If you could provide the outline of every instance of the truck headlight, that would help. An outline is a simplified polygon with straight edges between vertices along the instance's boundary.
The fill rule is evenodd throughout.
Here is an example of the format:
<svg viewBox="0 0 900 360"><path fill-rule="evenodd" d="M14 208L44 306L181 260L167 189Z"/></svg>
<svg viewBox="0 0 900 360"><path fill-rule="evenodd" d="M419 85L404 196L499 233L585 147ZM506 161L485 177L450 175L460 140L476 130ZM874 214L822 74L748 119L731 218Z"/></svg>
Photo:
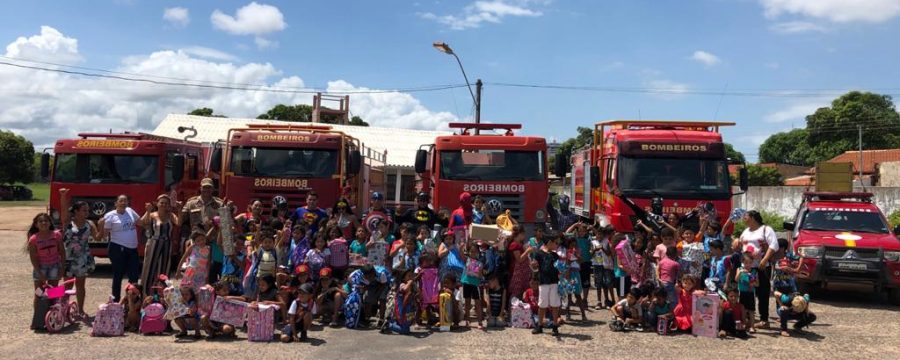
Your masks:
<svg viewBox="0 0 900 360"><path fill-rule="evenodd" d="M883 256L885 261L896 262L900 262L900 251L885 251Z"/></svg>
<svg viewBox="0 0 900 360"><path fill-rule="evenodd" d="M824 253L824 247L820 246L798 246L798 252L801 257L818 259L822 257Z"/></svg>
<svg viewBox="0 0 900 360"><path fill-rule="evenodd" d="M546 215L546 214L545 210L541 209L540 209L535 212L535 216L537 220L541 221L545 219Z"/></svg>

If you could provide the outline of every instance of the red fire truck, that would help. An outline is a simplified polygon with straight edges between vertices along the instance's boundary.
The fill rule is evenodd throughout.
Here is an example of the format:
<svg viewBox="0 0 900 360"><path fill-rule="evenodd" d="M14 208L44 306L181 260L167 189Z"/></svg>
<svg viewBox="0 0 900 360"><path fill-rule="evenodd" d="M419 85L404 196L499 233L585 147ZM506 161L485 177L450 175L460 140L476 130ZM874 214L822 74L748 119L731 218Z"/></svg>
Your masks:
<svg viewBox="0 0 900 360"><path fill-rule="evenodd" d="M731 202L732 190L724 144L718 129L735 124L725 122L615 120L595 124L593 143L573 153L570 160L560 159L559 163L571 165L571 181L568 188L572 211L583 218L604 224L612 224L617 231L631 232L636 221L634 213L621 199L614 195L614 190L618 189L641 208L655 208L654 213L677 214L683 215L691 212L700 204L712 204L718 219L727 219L732 208ZM740 169L740 188L746 190L746 169ZM689 221L699 221L699 217L692 217ZM556 172L566 172L564 166Z"/></svg>
<svg viewBox="0 0 900 360"><path fill-rule="evenodd" d="M41 175L50 180L50 200L47 208L54 221L60 221L60 207L59 188L70 188L71 201L86 201L90 206L89 219L96 221L107 212L115 209L114 203L118 195L125 194L131 197L131 207L140 214L144 214L144 203L155 201L158 195L167 193L182 201L198 192L200 180L205 176L205 160L209 154L209 147L195 142L140 133L107 134L97 133L82 133L75 139L62 139L57 141L53 149L55 156L52 170L50 166L50 155L45 153L41 160ZM90 246L92 256L106 257L108 239L96 239ZM139 253L143 254L143 246L138 246Z"/></svg>
<svg viewBox="0 0 900 360"><path fill-rule="evenodd" d="M244 210L252 198L262 200L266 212L271 210L271 199L275 196L284 196L291 209L305 205L306 195L313 190L319 195L319 208L330 208L342 197L346 197L358 209L366 209L369 191L383 191L385 153L366 148L359 140L329 126L290 124L286 125L255 125L229 130L227 139L213 154L213 164L219 164L220 195L233 201L239 210Z"/></svg>
<svg viewBox="0 0 900 360"><path fill-rule="evenodd" d="M494 217L506 210L528 229L533 228L534 224L547 222L546 204L548 195L547 146L545 138L529 136L516 136L512 130L522 129L520 124L490 124L450 123L450 129L461 129L459 134L437 137L434 144L423 145L417 154L415 167L422 180L422 190L432 192L433 205L437 211L451 211L459 206L459 194L465 192L481 196L486 202L488 215ZM506 130L501 134L484 135L484 131L497 130ZM477 130L482 134L470 135L469 130Z"/></svg>

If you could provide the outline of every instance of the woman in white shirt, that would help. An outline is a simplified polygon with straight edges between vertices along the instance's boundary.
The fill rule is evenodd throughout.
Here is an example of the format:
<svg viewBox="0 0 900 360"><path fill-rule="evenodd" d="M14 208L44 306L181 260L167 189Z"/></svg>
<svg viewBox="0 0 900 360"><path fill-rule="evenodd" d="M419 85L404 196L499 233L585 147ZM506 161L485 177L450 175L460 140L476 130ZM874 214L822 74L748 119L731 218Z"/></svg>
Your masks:
<svg viewBox="0 0 900 360"><path fill-rule="evenodd" d="M740 237L743 253L751 250L754 254L754 265L758 270L759 286L755 289L757 299L760 321L756 324L757 328L768 328L769 308L771 289L771 271L770 262L775 254L779 249L777 238L774 229L764 224L761 214L755 210L750 210L743 216L743 220L747 226Z"/></svg>
<svg viewBox="0 0 900 360"><path fill-rule="evenodd" d="M101 238L109 237L108 250L108 256L112 265L113 273L112 294L117 302L120 298L122 278L127 274L129 283L136 285L140 276L140 260L137 249L138 243L138 236L136 225L141 217L129 206L129 199L127 195L119 195L115 203L116 209L105 214L99 222L99 227L101 231Z"/></svg>

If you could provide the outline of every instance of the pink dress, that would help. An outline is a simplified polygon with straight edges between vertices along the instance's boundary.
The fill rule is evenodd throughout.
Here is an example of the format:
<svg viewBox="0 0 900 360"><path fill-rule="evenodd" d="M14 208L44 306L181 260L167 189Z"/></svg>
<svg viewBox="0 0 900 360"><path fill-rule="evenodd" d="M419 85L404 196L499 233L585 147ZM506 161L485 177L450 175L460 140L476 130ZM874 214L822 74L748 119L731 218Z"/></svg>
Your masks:
<svg viewBox="0 0 900 360"><path fill-rule="evenodd" d="M684 289L681 289L678 293L678 303L674 310L675 322L676 326L679 330L686 331L692 329L692 293Z"/></svg>
<svg viewBox="0 0 900 360"><path fill-rule="evenodd" d="M183 284L189 284L195 291L199 291L199 289L207 283L209 270L210 250L210 246L203 246L195 245L191 247L191 253L188 259L188 265L182 281Z"/></svg>

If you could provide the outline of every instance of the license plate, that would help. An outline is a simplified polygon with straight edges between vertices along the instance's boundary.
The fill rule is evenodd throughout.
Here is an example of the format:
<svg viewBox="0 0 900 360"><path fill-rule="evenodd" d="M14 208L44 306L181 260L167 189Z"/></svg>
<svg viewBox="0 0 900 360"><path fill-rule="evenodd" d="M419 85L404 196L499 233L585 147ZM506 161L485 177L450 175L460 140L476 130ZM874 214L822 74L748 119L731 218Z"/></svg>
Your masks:
<svg viewBox="0 0 900 360"><path fill-rule="evenodd" d="M858 263L837 263L837 267L840 269L849 270L859 270L863 271L867 269L867 268L866 264Z"/></svg>

